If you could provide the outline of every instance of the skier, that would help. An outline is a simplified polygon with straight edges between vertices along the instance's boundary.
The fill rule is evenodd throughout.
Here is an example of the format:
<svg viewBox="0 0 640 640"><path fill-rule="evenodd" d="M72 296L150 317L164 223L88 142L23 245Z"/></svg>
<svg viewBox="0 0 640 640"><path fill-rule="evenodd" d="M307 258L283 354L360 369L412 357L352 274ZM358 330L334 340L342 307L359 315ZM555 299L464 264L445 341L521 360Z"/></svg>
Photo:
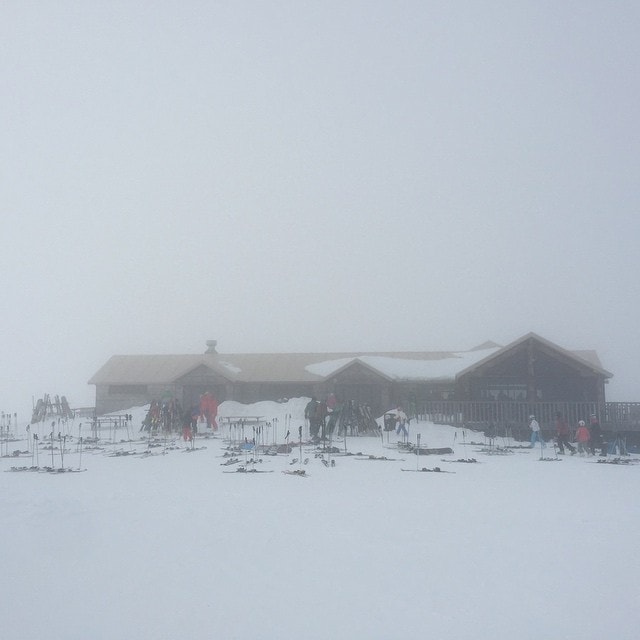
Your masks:
<svg viewBox="0 0 640 640"><path fill-rule="evenodd" d="M305 418L309 421L309 433L312 440L318 438L319 424L316 417L317 407L317 401L315 397L312 397L310 401L306 405L304 414Z"/></svg>
<svg viewBox="0 0 640 640"><path fill-rule="evenodd" d="M531 441L530 448L533 448L536 442L539 441L542 447L546 446L544 441L542 437L541 428L534 415L529 415L529 427L531 430Z"/></svg>
<svg viewBox="0 0 640 640"><path fill-rule="evenodd" d="M569 435L570 433L568 424L561 413L559 411L556 415L556 422L557 440L559 451L559 453L565 455L564 447L566 446L572 454L570 455L575 455L576 449L569 441Z"/></svg>
<svg viewBox="0 0 640 640"><path fill-rule="evenodd" d="M578 428L576 431L576 438L578 449L579 455L588 455L589 451L590 434L584 420L580 420L578 423Z"/></svg>
<svg viewBox="0 0 640 640"><path fill-rule="evenodd" d="M201 395L199 407L200 414L206 421L206 428L209 429L217 430L218 426L216 421L216 417L218 412L218 403L216 397L211 392L207 391Z"/></svg>
<svg viewBox="0 0 640 640"><path fill-rule="evenodd" d="M397 423L396 432L398 435L403 434L408 439L407 420L408 420L407 416L404 412L401 407L397 407L396 417Z"/></svg>

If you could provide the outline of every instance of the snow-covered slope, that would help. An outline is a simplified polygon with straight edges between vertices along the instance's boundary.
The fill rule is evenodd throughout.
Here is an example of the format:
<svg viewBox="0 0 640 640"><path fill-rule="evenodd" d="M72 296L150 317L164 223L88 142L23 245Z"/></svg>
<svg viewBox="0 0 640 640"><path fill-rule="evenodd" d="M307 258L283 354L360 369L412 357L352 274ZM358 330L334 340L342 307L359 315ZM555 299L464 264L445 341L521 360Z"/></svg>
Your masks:
<svg viewBox="0 0 640 640"><path fill-rule="evenodd" d="M634 638L640 564L635 549L640 510L634 496L640 484L640 466L599 464L593 458L567 457L559 461L540 461L541 450L516 449L505 455L489 455L471 441L484 443L483 435L425 423L409 425L412 442L420 432L422 446L453 447L454 455L417 457L397 449L395 434L347 439L346 449L365 456L335 456L336 467L325 467L312 448L304 446L306 479L281 473L299 467L297 449L290 456L262 456L256 467L271 474L226 473L223 438L197 438L194 452L181 440L165 442L145 458L146 443L120 442L125 431L104 433L103 449L84 449L81 458L76 434L87 427L70 424L65 464L86 473L1 473L0 503L3 520L0 554L0 626L3 638L79 640L146 639L382 639L413 637L508 640L515 638ZM283 403L221 404L220 415L260 415L297 426L306 398ZM0 470L32 463L27 457L0 459ZM131 435L137 439L145 408L135 409ZM408 473L400 470L437 467L450 473ZM51 451L39 451L41 466L51 461ZM27 441L9 443L10 450L27 449ZM394 460L360 460L370 454ZM59 452L54 451L55 466L60 466ZM137 453L116 457L118 451ZM553 457L552 447L542 457Z"/></svg>

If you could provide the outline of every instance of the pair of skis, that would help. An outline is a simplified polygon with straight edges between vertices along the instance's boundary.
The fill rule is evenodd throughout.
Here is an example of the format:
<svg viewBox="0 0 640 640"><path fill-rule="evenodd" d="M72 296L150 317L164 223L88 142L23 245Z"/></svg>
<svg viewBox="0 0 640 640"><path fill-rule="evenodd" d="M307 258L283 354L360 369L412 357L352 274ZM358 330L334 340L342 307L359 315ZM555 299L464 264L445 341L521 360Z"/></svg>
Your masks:
<svg viewBox="0 0 640 640"><path fill-rule="evenodd" d="M418 433L417 436L416 459L416 469L401 469L402 471L407 472L416 472L445 473L456 473L451 471L443 471L440 467L428 468L419 466L420 448L420 442L421 434Z"/></svg>

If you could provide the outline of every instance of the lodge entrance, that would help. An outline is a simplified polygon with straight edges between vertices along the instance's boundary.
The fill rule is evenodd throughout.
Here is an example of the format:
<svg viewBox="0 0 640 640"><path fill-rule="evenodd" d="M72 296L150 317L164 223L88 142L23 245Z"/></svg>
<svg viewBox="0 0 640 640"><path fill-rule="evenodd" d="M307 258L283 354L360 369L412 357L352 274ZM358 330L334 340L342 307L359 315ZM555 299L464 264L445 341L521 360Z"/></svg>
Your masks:
<svg viewBox="0 0 640 640"><path fill-rule="evenodd" d="M187 385L183 387L183 394L182 405L185 411L191 408L199 406L201 396L206 392L213 394L218 402L219 403L223 402L226 398L226 391L224 385Z"/></svg>

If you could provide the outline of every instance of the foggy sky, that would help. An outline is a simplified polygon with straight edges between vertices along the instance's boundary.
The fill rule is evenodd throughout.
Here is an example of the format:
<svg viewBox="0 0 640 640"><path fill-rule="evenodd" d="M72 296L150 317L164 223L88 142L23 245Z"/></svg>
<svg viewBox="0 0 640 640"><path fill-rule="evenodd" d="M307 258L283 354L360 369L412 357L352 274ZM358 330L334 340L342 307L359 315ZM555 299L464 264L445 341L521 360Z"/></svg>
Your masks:
<svg viewBox="0 0 640 640"><path fill-rule="evenodd" d="M596 349L605 368L616 375L606 390L609 400L640 400L639 283L639 5L634 2L387 2L363 1L187 2L5 2L0 5L1 136L0 239L2 410L26 412L43 393L68 395L72 406L92 405L95 391L85 383L111 355L134 353L201 353L207 339L217 339L220 352L468 349L490 338L504 345L531 330L567 349Z"/></svg>

